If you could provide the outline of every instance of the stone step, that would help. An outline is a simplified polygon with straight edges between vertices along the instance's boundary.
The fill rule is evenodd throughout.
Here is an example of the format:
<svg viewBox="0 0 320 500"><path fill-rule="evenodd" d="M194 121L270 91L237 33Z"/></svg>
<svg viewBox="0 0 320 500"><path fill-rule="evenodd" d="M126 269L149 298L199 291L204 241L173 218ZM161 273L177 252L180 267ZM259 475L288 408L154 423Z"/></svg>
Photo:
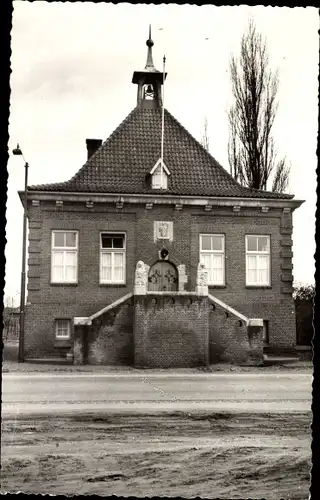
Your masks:
<svg viewBox="0 0 320 500"><path fill-rule="evenodd" d="M264 365L271 364L281 364L297 362L299 361L299 357L295 356L274 356L265 354L263 355L264 361Z"/></svg>

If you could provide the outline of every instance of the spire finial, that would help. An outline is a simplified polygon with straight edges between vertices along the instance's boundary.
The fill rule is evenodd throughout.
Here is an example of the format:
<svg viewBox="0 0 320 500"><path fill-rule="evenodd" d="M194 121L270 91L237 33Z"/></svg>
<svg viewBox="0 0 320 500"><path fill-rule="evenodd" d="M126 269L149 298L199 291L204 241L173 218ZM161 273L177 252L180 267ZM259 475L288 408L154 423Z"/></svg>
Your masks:
<svg viewBox="0 0 320 500"><path fill-rule="evenodd" d="M146 43L148 47L152 47L154 44L153 40L151 38L151 23L149 26L149 37L147 41L146 42Z"/></svg>
<svg viewBox="0 0 320 500"><path fill-rule="evenodd" d="M152 54L152 47L154 44L153 40L151 38L151 23L149 26L149 37L147 41L146 40L146 44L148 48L147 60L145 68L150 68L150 67L154 68L154 66Z"/></svg>

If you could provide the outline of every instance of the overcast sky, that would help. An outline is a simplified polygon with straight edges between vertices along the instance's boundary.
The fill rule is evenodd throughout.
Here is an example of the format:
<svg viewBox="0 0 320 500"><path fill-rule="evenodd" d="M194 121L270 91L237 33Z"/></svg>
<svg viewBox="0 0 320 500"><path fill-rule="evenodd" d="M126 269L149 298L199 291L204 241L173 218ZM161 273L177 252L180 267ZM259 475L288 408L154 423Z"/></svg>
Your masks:
<svg viewBox="0 0 320 500"><path fill-rule="evenodd" d="M29 164L29 185L63 181L73 176L86 160L85 138L100 138L105 140L136 105L136 85L131 84L132 72L145 67L148 24L152 24L153 51L155 66L161 71L163 54L167 59L166 67L165 106L199 141L202 135L205 116L208 121L210 152L228 170L227 146L228 138L227 111L231 98L228 65L231 53L238 53L242 34L246 30L250 17L254 20L258 29L267 39L271 67L280 71L279 108L274 128L274 135L279 156L286 155L292 166L290 188L296 199L307 200L294 214L294 282L314 283L314 273L317 143L318 113L318 78L319 24L317 8L233 7L178 5L141 5L80 2L75 3L14 1L12 37L10 124L10 151L19 143ZM23 211L16 190L23 189L24 171L22 157L10 156L8 164L9 177L7 210L6 281L5 295L19 302Z"/></svg>

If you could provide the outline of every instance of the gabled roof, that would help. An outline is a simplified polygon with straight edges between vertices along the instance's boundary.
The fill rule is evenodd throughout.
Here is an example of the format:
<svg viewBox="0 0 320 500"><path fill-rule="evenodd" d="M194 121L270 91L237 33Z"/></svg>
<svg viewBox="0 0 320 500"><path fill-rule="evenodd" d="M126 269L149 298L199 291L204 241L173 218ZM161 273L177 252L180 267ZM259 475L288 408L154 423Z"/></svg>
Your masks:
<svg viewBox="0 0 320 500"><path fill-rule="evenodd" d="M160 169L162 163L163 167L163 171L168 175L172 175L171 174L169 170L166 166L163 160L162 162L160 157L149 173L152 174L150 175L154 174L157 169Z"/></svg>
<svg viewBox="0 0 320 500"><path fill-rule="evenodd" d="M94 193L154 194L157 190L153 189L148 181L151 170L161 155L161 108L147 109L137 106L70 180L58 183L33 186L27 188L31 191L71 192ZM293 195L274 193L249 189L241 186L233 178L205 149L166 109L164 115L164 150L163 159L171 174L168 180L168 187L166 194L178 195L259 198L292 199Z"/></svg>

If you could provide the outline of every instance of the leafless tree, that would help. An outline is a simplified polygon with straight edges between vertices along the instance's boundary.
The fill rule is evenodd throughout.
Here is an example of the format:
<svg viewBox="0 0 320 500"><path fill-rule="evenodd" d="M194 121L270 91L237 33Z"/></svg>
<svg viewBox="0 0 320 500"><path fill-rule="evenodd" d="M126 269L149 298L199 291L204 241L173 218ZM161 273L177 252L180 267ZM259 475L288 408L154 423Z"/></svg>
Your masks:
<svg viewBox="0 0 320 500"><path fill-rule="evenodd" d="M268 181L273 178L272 191L282 192L288 188L290 168L285 158L278 160L274 140L271 134L278 106L276 99L279 81L277 71L273 72L269 69L269 61L266 42L258 32L253 22L251 20L247 31L243 36L241 42L240 58L232 56L230 62L230 73L233 97L233 102L228 112L229 130L228 154L231 173L235 179L243 185L251 188L266 190Z"/></svg>
<svg viewBox="0 0 320 500"><path fill-rule="evenodd" d="M206 116L204 120L204 125L203 134L201 138L201 143L204 148L208 151L209 151L209 145L208 128L208 121Z"/></svg>

